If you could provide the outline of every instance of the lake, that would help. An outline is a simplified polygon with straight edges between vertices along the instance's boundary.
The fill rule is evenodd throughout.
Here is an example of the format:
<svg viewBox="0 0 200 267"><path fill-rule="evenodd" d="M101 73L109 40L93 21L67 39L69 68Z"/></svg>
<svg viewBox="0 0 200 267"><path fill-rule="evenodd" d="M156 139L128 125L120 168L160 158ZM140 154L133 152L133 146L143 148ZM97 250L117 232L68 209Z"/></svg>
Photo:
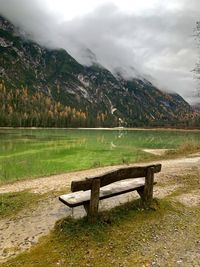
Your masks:
<svg viewBox="0 0 200 267"><path fill-rule="evenodd" d="M118 164L139 162L152 159L156 159L156 156L149 153L144 152L143 149L174 149L183 144L191 141L200 142L200 133L189 131L147 130L136 130L116 129L112 130L66 129L0 129L0 183L3 183L26 178L30 178L44 176L71 171L98 167L102 166Z"/></svg>

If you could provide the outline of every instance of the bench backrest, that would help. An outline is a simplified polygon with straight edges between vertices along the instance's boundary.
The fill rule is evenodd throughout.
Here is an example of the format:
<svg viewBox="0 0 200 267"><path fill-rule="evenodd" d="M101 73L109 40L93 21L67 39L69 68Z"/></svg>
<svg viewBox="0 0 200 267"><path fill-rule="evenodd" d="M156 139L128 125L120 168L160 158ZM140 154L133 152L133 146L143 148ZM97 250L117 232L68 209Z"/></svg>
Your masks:
<svg viewBox="0 0 200 267"><path fill-rule="evenodd" d="M144 166L132 167L128 167L117 169L118 170L108 172L98 176L87 178L83 179L85 180L73 181L71 184L71 191L74 192L84 190L89 190L92 188L92 184L95 178L96 179L100 180L100 187L122 180L126 179L135 178L146 177L148 168L152 168L154 169L154 173L157 173L161 171L161 164L157 164L155 165Z"/></svg>

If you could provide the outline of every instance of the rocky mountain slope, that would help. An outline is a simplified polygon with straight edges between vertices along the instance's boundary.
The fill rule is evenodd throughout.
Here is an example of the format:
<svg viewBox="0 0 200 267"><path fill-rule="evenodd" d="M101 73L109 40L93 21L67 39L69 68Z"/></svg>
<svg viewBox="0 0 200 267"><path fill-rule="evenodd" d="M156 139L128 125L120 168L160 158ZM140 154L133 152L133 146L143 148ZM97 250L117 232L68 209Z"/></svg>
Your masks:
<svg viewBox="0 0 200 267"><path fill-rule="evenodd" d="M26 87L28 90L29 94L41 93L43 97L49 98L63 107L67 106L85 113L88 121L86 126L137 126L160 125L176 125L189 118L194 116L193 110L187 102L180 96L176 94L169 94L161 91L145 79L136 79L126 80L120 74L114 75L108 70L97 64L89 67L86 67L80 64L64 50L49 50L29 40L16 28L8 21L0 16L0 79L10 91ZM32 127L38 125L28 125ZM66 127L71 125L62 125Z"/></svg>

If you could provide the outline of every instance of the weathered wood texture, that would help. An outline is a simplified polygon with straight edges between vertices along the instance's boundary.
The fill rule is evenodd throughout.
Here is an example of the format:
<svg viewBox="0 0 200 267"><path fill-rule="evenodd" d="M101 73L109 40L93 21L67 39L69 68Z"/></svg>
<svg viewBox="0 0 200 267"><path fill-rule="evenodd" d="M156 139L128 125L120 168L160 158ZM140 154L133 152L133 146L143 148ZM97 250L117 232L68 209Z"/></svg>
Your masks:
<svg viewBox="0 0 200 267"><path fill-rule="evenodd" d="M138 178L136 179L128 179L121 181L116 182L101 188L100 187L99 200L101 200L119 195L131 192L135 190L139 191L144 192L145 178ZM74 207L82 205L84 205L86 212L89 212L90 191L91 190L86 190L88 191L73 192L75 193L66 194L59 197L60 201L69 206L70 207Z"/></svg>
<svg viewBox="0 0 200 267"><path fill-rule="evenodd" d="M145 178L144 195L144 199L145 197L144 201L147 206L150 206L151 203L153 198L153 191L154 175L154 169L155 168L151 167L147 169L147 174Z"/></svg>
<svg viewBox="0 0 200 267"><path fill-rule="evenodd" d="M88 217L90 222L94 223L96 220L98 213L99 201L100 185L100 179L94 179L92 184L90 200L89 207Z"/></svg>
<svg viewBox="0 0 200 267"><path fill-rule="evenodd" d="M74 207L84 205L86 211L90 222L94 223L97 217L99 204L99 200L108 198L136 190L140 196L145 207L150 207L153 197L154 173L161 172L161 163L156 165L152 165L139 167L134 167L122 168L115 171L112 171L102 175L78 181L73 181L71 185L71 189L73 193L60 196L59 200L70 207Z"/></svg>
<svg viewBox="0 0 200 267"><path fill-rule="evenodd" d="M77 181L73 181L71 185L71 191L74 192L82 190L86 191L91 189L93 180L95 179L99 179L100 181L100 187L122 180L131 178L146 177L148 168L153 168L155 174L156 173L161 171L161 164L156 164L158 165L141 166L137 167L132 167L117 169L119 170L109 172L99 176L88 178L84 180Z"/></svg>

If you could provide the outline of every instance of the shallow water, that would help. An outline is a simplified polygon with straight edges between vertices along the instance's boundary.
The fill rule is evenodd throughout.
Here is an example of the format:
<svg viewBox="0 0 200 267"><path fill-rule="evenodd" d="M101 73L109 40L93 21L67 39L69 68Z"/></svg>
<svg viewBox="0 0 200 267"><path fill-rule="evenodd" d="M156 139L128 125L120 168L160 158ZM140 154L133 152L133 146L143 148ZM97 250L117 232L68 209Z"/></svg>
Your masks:
<svg viewBox="0 0 200 267"><path fill-rule="evenodd" d="M142 150L145 149L173 149L184 143L194 141L200 142L200 132L167 131L159 130L154 131L146 130L128 130L124 129L106 130L102 129L98 130L64 129L0 129L0 182L4 182L27 178L43 176L77 170L92 168L102 166L115 164L132 163L156 158L154 156Z"/></svg>

